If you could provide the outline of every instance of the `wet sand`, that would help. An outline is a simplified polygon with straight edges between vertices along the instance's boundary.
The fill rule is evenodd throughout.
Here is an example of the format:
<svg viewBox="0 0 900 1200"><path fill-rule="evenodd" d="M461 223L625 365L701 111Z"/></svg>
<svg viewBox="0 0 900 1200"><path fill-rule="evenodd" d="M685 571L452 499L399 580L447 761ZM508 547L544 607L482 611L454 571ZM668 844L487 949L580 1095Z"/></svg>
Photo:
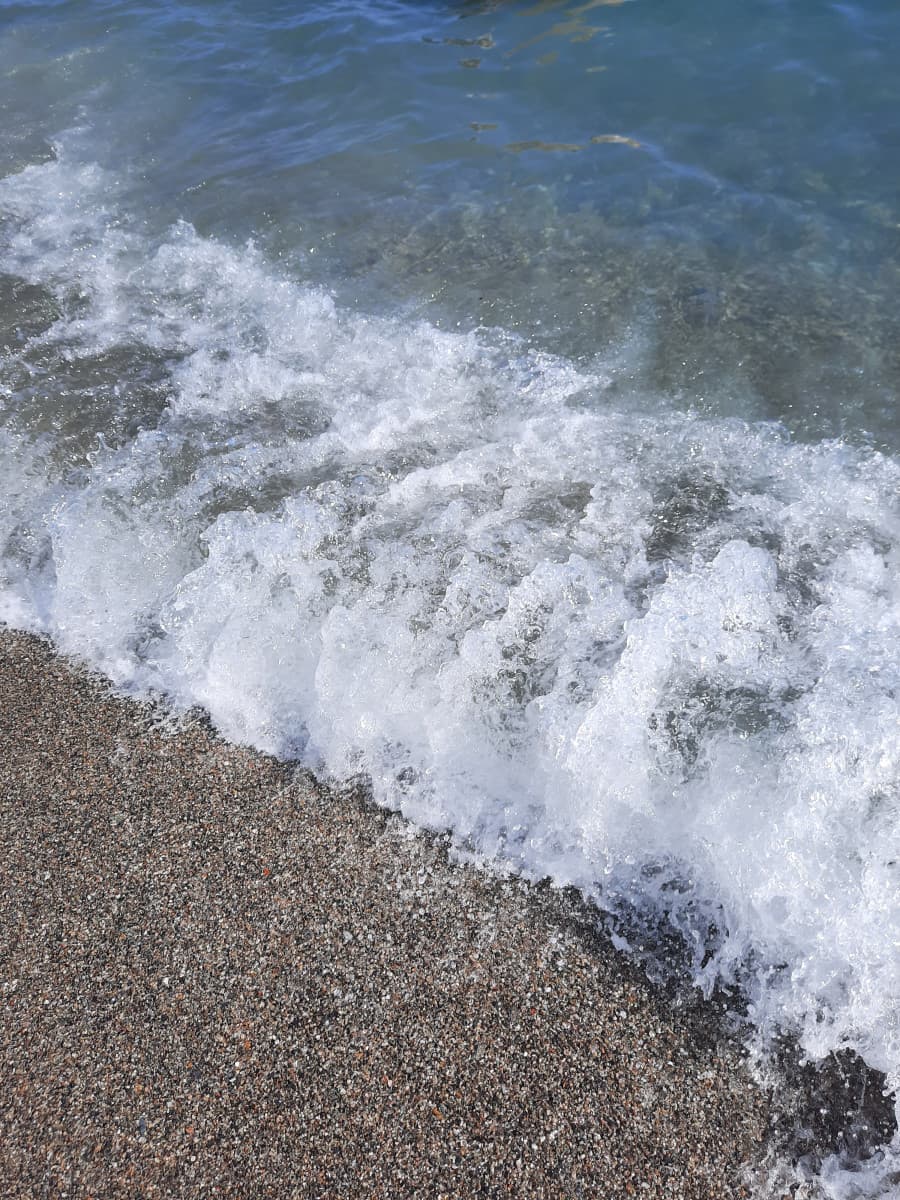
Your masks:
<svg viewBox="0 0 900 1200"><path fill-rule="evenodd" d="M166 730L155 710L112 696L103 683L66 664L37 639L0 630L0 920L2 1019L0 1030L0 1195L7 1197L616 1197L744 1197L744 1165L761 1155L770 1118L766 1101L709 1009L675 1007L598 934L572 898L448 863L442 840L415 833L397 817L373 810L356 794L335 794L281 763L220 741L199 720Z"/></svg>

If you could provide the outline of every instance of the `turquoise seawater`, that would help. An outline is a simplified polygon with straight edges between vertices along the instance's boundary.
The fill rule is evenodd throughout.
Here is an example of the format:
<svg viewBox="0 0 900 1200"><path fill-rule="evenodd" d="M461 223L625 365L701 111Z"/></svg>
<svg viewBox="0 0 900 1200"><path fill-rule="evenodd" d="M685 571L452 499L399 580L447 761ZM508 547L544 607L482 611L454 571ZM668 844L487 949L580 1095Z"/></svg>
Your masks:
<svg viewBox="0 0 900 1200"><path fill-rule="evenodd" d="M787 1029L812 1059L853 1050L900 1089L900 335L900 6L887 1L749 0L712 6L695 0L349 0L192 2L64 0L0 6L0 620L43 632L135 694L165 693L177 708L202 704L225 735L301 761L331 779L367 776L376 799L423 825L452 831L456 852L582 889L638 947L637 929L677 932L696 985L739 987L763 1047ZM875 1141L859 1121L796 1171L833 1197L898 1195L900 1142L854 1161L843 1152Z"/></svg>
<svg viewBox="0 0 900 1200"><path fill-rule="evenodd" d="M896 446L895 401L900 362L896 332L900 175L900 10L887 0L856 5L787 0L725 5L597 2L415 3L198 3L194 4L78 3L4 5L0 41L3 169L8 171L45 156L56 142L128 179L134 211L153 227L187 219L202 233L255 242L298 279L320 281L367 310L404 306L444 326L500 325L556 351L584 357L630 334L649 343L641 364L650 381L705 409L781 419L804 436L846 434Z"/></svg>

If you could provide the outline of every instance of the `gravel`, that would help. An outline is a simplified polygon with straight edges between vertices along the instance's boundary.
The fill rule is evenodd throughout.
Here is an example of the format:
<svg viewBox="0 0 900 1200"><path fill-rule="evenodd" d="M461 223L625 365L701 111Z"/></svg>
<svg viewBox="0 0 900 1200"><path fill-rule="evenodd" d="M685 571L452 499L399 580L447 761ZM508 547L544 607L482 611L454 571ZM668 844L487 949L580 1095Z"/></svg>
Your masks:
<svg viewBox="0 0 900 1200"><path fill-rule="evenodd" d="M221 741L200 719L162 722L159 711L121 698L33 637L0 630L0 948L0 1195L7 1197L567 1197L741 1197L745 1167L762 1156L770 1117L767 1102L711 1008L679 1009L603 939L569 896L450 863L442 839L415 832L396 816L373 810L358 793L332 791L285 764Z"/></svg>

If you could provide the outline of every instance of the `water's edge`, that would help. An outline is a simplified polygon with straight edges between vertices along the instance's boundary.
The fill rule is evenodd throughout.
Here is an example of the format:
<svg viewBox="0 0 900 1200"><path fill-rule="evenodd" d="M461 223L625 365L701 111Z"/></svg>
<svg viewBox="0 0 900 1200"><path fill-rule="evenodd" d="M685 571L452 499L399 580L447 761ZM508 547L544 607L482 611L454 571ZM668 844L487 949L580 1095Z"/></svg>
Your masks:
<svg viewBox="0 0 900 1200"><path fill-rule="evenodd" d="M769 1135L745 1170L745 1182L761 1200L781 1193L811 1198L820 1194L816 1182L825 1162L851 1172L877 1158L897 1132L894 1094L885 1091L885 1076L851 1051L831 1053L821 1062L810 1062L789 1030L764 1045L747 1014L747 998L737 987L719 987L706 997L691 979L691 953L678 932L670 927L649 928L644 915L623 910L607 914L573 886L558 887L549 877L535 880L510 871L509 866L471 853L449 830L435 830L412 823L375 803L369 783L363 776L346 781L316 777L300 766L295 771L335 807L357 806L384 822L399 819L408 836L420 840L449 869L474 869L500 889L513 884L521 898L523 920L533 919L538 912L588 953L615 962L625 978L648 980L660 1003L678 1014L696 1045L710 1048L726 1046L751 1068L754 1085L765 1091ZM141 724L168 737L193 728L203 729L214 742L223 739L202 707L184 711L162 693L141 698L119 688L87 662L59 651L48 636L14 629L0 621L0 654L19 642L32 643L88 687L88 696L113 696L141 713ZM246 747L255 757L270 758L264 752ZM640 955L633 950L639 936L642 942Z"/></svg>

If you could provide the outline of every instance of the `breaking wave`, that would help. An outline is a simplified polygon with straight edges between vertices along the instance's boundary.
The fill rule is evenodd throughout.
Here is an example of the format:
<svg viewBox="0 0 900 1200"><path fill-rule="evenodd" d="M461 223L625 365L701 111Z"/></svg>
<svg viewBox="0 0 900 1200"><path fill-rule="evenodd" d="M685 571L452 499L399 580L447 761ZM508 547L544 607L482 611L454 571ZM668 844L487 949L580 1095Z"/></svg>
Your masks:
<svg viewBox="0 0 900 1200"><path fill-rule="evenodd" d="M631 910L663 920L685 938L697 984L740 983L760 1030L793 1029L810 1057L850 1047L900 1087L900 550L900 464L890 456L836 442L795 444L780 427L674 412L663 397L629 392L626 347L588 367L538 352L498 330L446 333L426 324L354 314L275 268L251 244L238 250L179 225L156 237L124 212L108 175L57 159L0 180L5 275L0 282L1 617L13 625L43 631L132 691L164 691L177 706L203 705L223 734L340 778L365 774L378 801L427 826L451 829L459 847L529 875L575 885L609 911Z"/></svg>

